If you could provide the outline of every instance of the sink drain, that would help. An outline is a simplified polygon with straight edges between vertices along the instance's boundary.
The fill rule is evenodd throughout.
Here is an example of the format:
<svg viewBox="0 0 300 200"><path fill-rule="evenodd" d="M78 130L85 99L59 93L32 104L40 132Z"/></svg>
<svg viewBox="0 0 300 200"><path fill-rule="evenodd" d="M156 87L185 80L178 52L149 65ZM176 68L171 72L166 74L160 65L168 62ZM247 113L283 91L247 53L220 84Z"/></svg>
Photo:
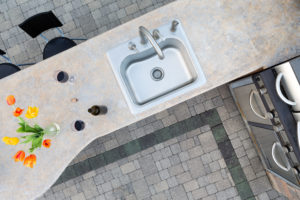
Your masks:
<svg viewBox="0 0 300 200"><path fill-rule="evenodd" d="M151 76L153 80L157 81L162 80L164 76L164 72L162 68L156 67L152 69L151 72Z"/></svg>

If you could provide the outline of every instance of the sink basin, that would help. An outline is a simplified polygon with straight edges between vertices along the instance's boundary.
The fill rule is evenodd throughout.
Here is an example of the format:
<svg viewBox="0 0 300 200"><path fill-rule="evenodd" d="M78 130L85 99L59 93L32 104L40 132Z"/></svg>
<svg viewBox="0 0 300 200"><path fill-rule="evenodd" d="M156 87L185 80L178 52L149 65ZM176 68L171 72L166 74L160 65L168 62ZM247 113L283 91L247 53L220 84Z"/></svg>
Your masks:
<svg viewBox="0 0 300 200"><path fill-rule="evenodd" d="M107 54L115 76L120 86L129 107L132 113L135 114L142 112L168 100L197 88L204 84L206 80L202 70L192 49L180 23L179 23L175 32L170 32L170 23L156 29L160 32L160 37L157 42L164 54L164 58L160 59L156 52L149 42L145 45L140 44L140 39L139 37L122 44L111 50ZM128 44L135 44L136 48L131 50L128 48Z"/></svg>

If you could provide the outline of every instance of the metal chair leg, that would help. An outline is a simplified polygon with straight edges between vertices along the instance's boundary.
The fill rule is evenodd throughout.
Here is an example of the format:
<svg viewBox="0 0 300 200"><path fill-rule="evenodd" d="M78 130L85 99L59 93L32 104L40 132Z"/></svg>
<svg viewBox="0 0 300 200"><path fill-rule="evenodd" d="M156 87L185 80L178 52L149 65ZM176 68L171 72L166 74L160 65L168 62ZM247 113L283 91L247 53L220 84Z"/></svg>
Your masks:
<svg viewBox="0 0 300 200"><path fill-rule="evenodd" d="M19 66L24 66L33 65L37 63L26 63L22 64L17 64L17 66L21 67Z"/></svg>
<svg viewBox="0 0 300 200"><path fill-rule="evenodd" d="M72 40L83 40L84 41L88 39L83 38L69 38Z"/></svg>
<svg viewBox="0 0 300 200"><path fill-rule="evenodd" d="M40 35L46 42L47 44L49 40L41 33Z"/></svg>
<svg viewBox="0 0 300 200"><path fill-rule="evenodd" d="M10 59L7 57L3 55L0 55L0 56L6 60L10 63L12 63Z"/></svg>
<svg viewBox="0 0 300 200"><path fill-rule="evenodd" d="M56 27L56 28L61 35L63 38L64 36L64 34L62 30L58 27Z"/></svg>

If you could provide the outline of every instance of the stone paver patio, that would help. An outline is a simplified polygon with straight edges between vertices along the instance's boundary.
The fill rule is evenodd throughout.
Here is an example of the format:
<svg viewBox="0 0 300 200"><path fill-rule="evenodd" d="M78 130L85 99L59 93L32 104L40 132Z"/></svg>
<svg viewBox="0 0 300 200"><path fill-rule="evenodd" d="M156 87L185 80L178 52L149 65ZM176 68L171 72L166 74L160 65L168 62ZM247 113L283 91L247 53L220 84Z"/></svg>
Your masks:
<svg viewBox="0 0 300 200"><path fill-rule="evenodd" d="M44 194L40 199L160 199L287 199L272 189L262 165L251 141L245 126L229 92L225 85L141 121L98 139L88 146L72 162L55 185ZM119 140L117 135L122 135L127 140ZM161 126L153 128L157 122ZM116 143L116 145L108 147L110 143ZM136 135L138 131L144 133Z"/></svg>
<svg viewBox="0 0 300 200"><path fill-rule="evenodd" d="M206 199L287 199L273 190L268 179L243 122L226 85L196 97L169 109L105 136L97 139L88 146L73 160L57 182L40 199L76 200L123 199L155 199L159 200L168 199ZM41 38L32 39L19 29L17 25L34 14L45 11L52 10L64 24L62 28L67 37L83 37L90 38L172 1L168 0L57 0L51 1L43 0L37 1L29 0L0 1L0 49L5 50L14 63L38 62L42 60L42 51L46 42ZM45 34L49 39L59 35L54 29Z"/></svg>

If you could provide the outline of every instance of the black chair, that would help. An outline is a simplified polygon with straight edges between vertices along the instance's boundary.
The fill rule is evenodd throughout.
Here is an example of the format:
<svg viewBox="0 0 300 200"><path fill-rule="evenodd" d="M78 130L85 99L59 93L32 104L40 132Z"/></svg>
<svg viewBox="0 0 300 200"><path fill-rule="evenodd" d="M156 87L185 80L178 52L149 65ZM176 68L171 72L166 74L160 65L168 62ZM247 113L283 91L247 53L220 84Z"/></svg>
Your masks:
<svg viewBox="0 0 300 200"><path fill-rule="evenodd" d="M19 67L11 63L10 59L7 57L3 55L7 54L2 50L0 48L0 56L4 58L4 59L8 61L7 63L1 63L0 66L0 79L1 79L12 74L17 72L21 70Z"/></svg>
<svg viewBox="0 0 300 200"><path fill-rule="evenodd" d="M65 37L62 31L59 27L63 26L63 25L59 20L53 13L52 11L47 11L49 12L45 12L37 14L29 18L19 25L19 27L23 30L30 36L33 38L37 37L39 34L47 43L43 51L43 59L46 59L59 53L75 46L76 46L76 43L72 40L84 40L86 39L73 38L70 39ZM43 32L52 28L56 28L59 32L61 35L61 37L57 37L49 41L42 33Z"/></svg>
<svg viewBox="0 0 300 200"><path fill-rule="evenodd" d="M1 63L0 66L0 79L10 75L21 70L19 67L21 66L32 65L36 63L32 63L16 64L16 65L12 63L9 57L5 56L6 52L0 49L0 57L4 58L7 62L5 63Z"/></svg>

